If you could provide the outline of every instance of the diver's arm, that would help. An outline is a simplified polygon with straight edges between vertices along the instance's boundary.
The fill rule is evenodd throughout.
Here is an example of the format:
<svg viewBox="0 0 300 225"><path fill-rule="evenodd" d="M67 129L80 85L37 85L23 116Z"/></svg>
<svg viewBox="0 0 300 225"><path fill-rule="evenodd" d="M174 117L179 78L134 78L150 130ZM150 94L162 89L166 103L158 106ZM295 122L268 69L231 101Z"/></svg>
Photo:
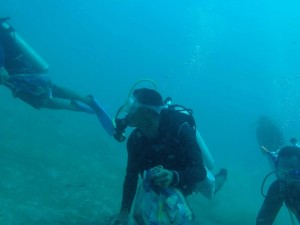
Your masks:
<svg viewBox="0 0 300 225"><path fill-rule="evenodd" d="M123 194L121 207L121 211L124 212L124 211L129 213L131 209L132 203L134 199L137 188L138 174L134 174L129 171L127 166L127 170L125 178L123 185Z"/></svg>
<svg viewBox="0 0 300 225"><path fill-rule="evenodd" d="M284 200L284 196L282 193L281 186L282 188L282 184L277 178L271 185L266 196L256 219L256 225L260 225L271 224L275 221L277 214L278 216L279 211L283 204Z"/></svg>
<svg viewBox="0 0 300 225"><path fill-rule="evenodd" d="M133 201L136 193L138 180L139 168L139 157L137 156L141 155L136 151L137 146L133 143L135 142L134 137L136 135L131 135L128 140L127 145L128 158L127 163L126 174L125 179L123 185L123 194L121 208L121 212L124 211L130 212Z"/></svg>
<svg viewBox="0 0 300 225"><path fill-rule="evenodd" d="M183 154L185 154L185 160L187 160L188 168L184 170L182 170L176 171L178 175L178 182L177 186L182 187L188 186L191 187L195 185L197 183L204 180L206 177L206 169L205 169L202 157L201 150L200 150L196 140L195 133L194 129L187 123L182 126L179 136L179 140L182 146L180 151L183 151Z"/></svg>

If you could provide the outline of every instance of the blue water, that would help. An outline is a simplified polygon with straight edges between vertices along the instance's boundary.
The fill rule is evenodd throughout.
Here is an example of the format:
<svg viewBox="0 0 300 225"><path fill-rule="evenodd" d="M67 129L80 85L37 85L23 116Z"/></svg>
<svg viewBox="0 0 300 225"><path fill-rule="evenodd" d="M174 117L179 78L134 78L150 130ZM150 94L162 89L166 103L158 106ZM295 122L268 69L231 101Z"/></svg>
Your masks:
<svg viewBox="0 0 300 225"><path fill-rule="evenodd" d="M256 122L259 116L267 115L279 124L287 141L292 135L299 138L300 90L300 33L299 29L300 13L300 2L293 0L284 1L272 0L260 1L254 0L236 1L232 0L188 1L167 0L163 1L112 0L108 1L80 0L50 1L1 0L0 16L11 16L10 23L17 31L50 65L49 74L54 82L78 91L82 94L94 94L112 116L125 100L131 86L140 79L150 78L156 81L159 91L165 96L172 96L175 102L193 108L199 129L216 161L216 171L223 166L229 169L229 179L215 200L208 201L200 197L192 197L190 201L197 215L196 224L217 225L253 224L263 199L260 194L260 186L265 174L271 170L266 159L260 152L255 139ZM126 162L126 146L108 138L95 117L78 113L44 110L38 111L13 98L6 89L2 87L0 102L1 127L0 134L0 161L3 166L0 190L0 224L104 224L108 217L118 211ZM284 208L274 224L279 225L291 223Z"/></svg>

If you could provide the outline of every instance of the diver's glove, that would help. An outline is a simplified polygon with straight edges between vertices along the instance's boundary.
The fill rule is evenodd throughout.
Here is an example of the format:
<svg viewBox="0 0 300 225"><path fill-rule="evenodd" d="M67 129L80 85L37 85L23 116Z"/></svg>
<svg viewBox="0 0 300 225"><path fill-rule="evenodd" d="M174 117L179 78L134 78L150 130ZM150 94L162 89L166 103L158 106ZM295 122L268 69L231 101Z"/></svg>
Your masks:
<svg viewBox="0 0 300 225"><path fill-rule="evenodd" d="M0 67L0 84L5 84L7 81L9 77L9 75L7 71L6 71L4 67Z"/></svg>
<svg viewBox="0 0 300 225"><path fill-rule="evenodd" d="M151 176L151 179L154 185L156 185L165 188L169 187L170 185L174 183L174 175L175 171L171 171L163 168L161 166L161 169L157 172ZM177 173L176 175L178 176Z"/></svg>
<svg viewBox="0 0 300 225"><path fill-rule="evenodd" d="M128 225L129 217L129 212L127 211L121 211L121 212L113 216L112 216L111 220L110 225Z"/></svg>

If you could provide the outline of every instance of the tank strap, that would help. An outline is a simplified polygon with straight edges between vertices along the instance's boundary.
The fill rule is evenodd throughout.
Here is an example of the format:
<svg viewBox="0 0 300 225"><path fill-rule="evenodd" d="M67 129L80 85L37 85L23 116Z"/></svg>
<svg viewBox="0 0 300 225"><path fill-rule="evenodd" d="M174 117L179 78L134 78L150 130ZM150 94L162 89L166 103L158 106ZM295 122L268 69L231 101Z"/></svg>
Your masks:
<svg viewBox="0 0 300 225"><path fill-rule="evenodd" d="M181 123L177 132L177 136L176 136L178 140L179 137L183 126L187 124L189 125L189 123L188 122L184 122L182 123Z"/></svg>

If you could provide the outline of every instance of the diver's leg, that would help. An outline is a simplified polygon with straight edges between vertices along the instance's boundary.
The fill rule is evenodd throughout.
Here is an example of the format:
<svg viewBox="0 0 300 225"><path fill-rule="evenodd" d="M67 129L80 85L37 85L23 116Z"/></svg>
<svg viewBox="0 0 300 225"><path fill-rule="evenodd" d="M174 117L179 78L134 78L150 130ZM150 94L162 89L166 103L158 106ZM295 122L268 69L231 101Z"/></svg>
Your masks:
<svg viewBox="0 0 300 225"><path fill-rule="evenodd" d="M207 174L205 179L201 182L198 183L196 188L196 192L200 192L203 196L209 199L210 199L214 198L215 194L220 190L227 178L227 171L226 169L222 169L215 175L213 175L211 171L206 168L206 170Z"/></svg>
<svg viewBox="0 0 300 225"><path fill-rule="evenodd" d="M286 192L286 205L288 209L289 210L294 213L294 214L300 224L300 183L299 181L295 181L289 185Z"/></svg>
<svg viewBox="0 0 300 225"><path fill-rule="evenodd" d="M41 108L45 108L59 110L63 110L78 111L82 111L77 107L73 105L72 105L70 101L63 100L63 99L56 98L53 98L45 100L41 106Z"/></svg>
<svg viewBox="0 0 300 225"><path fill-rule="evenodd" d="M295 201L295 206L293 212L295 215L297 219L299 224L300 224L300 203L298 200L296 203Z"/></svg>
<svg viewBox="0 0 300 225"><path fill-rule="evenodd" d="M41 98L38 108L45 108L57 110L67 110L81 112L85 112L90 114L94 114L94 110L89 107L85 105L75 104L71 101L65 100L66 99L54 98L43 98L42 100Z"/></svg>
<svg viewBox="0 0 300 225"><path fill-rule="evenodd" d="M51 87L52 93L52 98L48 105L49 106L53 109L64 109L74 111L78 111L85 112L90 114L94 114L95 113L93 108L92 101L91 97L89 96L84 97L73 91L66 88L60 87L56 85L52 85ZM70 100L69 102L63 101L61 100L64 99Z"/></svg>
<svg viewBox="0 0 300 225"><path fill-rule="evenodd" d="M300 208L299 210L300 205L299 207L299 203L298 201L296 208L295 207L294 211L292 211L295 215L299 224L300 224Z"/></svg>
<svg viewBox="0 0 300 225"><path fill-rule="evenodd" d="M228 170L227 172L227 170L223 168L224 169L220 169L220 170L215 176L214 174L215 180L215 188L214 195L220 190L227 179Z"/></svg>
<svg viewBox="0 0 300 225"><path fill-rule="evenodd" d="M55 85L52 85L52 94L54 98L60 98L65 99L76 100L88 105L89 107L91 103L91 99L87 96L87 97L79 95L79 94L74 91L71 90L66 88Z"/></svg>
<svg viewBox="0 0 300 225"><path fill-rule="evenodd" d="M279 180L275 180L271 185L266 196L262 206L256 219L256 225L272 225L279 211L283 204L284 199L284 195L282 191L279 189L281 189Z"/></svg>
<svg viewBox="0 0 300 225"><path fill-rule="evenodd" d="M95 114L94 110L88 106L84 104L79 104L81 103L72 100L70 101L65 100L58 98L50 98L52 99L48 99L41 107L41 108L45 108L57 110L67 110L80 112L84 112L90 114Z"/></svg>

